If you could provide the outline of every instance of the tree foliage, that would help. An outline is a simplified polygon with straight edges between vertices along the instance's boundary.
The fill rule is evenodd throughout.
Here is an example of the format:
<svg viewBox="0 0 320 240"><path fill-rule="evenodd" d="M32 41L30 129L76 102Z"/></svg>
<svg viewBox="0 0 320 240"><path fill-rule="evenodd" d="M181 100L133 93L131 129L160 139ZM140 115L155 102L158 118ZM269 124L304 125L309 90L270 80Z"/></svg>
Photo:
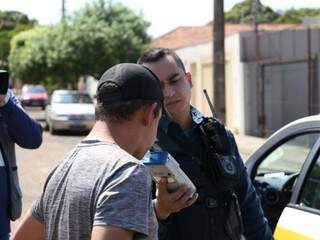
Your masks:
<svg viewBox="0 0 320 240"><path fill-rule="evenodd" d="M246 0L237 4L229 11L225 14L225 22L228 23L252 23L253 21L253 13L252 9L253 3L256 0ZM274 22L279 16L279 14L271 9L270 7L264 5L258 0L257 2L258 6L258 10L259 14L257 19L259 23L267 23Z"/></svg>
<svg viewBox="0 0 320 240"><path fill-rule="evenodd" d="M311 17L320 16L320 9L303 8L301 9L290 9L283 13L276 21L278 23L301 23L303 17Z"/></svg>
<svg viewBox="0 0 320 240"><path fill-rule="evenodd" d="M141 16L138 16L132 11L120 3L111 4L110 1L107 5L104 1L100 1L91 5L88 5L77 14L71 27L72 34L70 36L73 48L78 51L81 55L86 57L76 59L77 72L83 75L88 75L99 76L109 67L120 62L135 62L143 49L145 48L150 39L146 32L149 23L143 20Z"/></svg>
<svg viewBox="0 0 320 240"><path fill-rule="evenodd" d="M0 11L0 68L8 69L8 58L10 50L10 42L12 38L20 32L27 30L31 28L36 24L36 20L30 20L27 15L24 14L16 11Z"/></svg>
<svg viewBox="0 0 320 240"><path fill-rule="evenodd" d="M73 18L63 20L55 26L49 28L45 27L34 29L16 36L12 42L12 48L10 56L10 67L12 67L13 74L24 82L38 82L45 81L50 84L55 84L59 86L65 86L69 83L73 84L78 80L79 76L88 75L99 77L109 67L120 62L135 62L140 54L151 40L145 31L149 25L142 17L137 15L132 11L120 3L106 3L102 0L92 4L88 4L82 9L77 12Z"/></svg>
<svg viewBox="0 0 320 240"><path fill-rule="evenodd" d="M276 12L269 7L264 5L258 0L258 23L289 23L294 24L302 22L302 18L307 16L311 16L311 17L320 15L320 9L303 8L301 9L290 9L282 13L280 12ZM254 0L245 0L237 4L229 11L225 13L225 23L244 23L251 24L253 21L253 13L252 9Z"/></svg>
<svg viewBox="0 0 320 240"><path fill-rule="evenodd" d="M13 37L11 44L11 49L9 59L10 69L14 75L27 82L36 82L42 80L42 75L45 70L46 66L46 54L48 50L48 44L50 29L45 27L38 27L33 29L23 32Z"/></svg>
<svg viewBox="0 0 320 240"><path fill-rule="evenodd" d="M20 25L35 25L37 22L34 20L30 20L27 15L17 11L0 11L0 30L11 30Z"/></svg>

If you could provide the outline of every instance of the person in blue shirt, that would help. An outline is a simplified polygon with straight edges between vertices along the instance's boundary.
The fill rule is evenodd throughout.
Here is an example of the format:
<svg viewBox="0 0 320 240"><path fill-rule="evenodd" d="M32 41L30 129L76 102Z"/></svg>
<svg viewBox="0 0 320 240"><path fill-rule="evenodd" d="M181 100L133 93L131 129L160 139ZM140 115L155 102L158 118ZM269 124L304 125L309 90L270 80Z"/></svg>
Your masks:
<svg viewBox="0 0 320 240"><path fill-rule="evenodd" d="M163 92L166 115L161 118L158 129L157 144L164 150L168 151L178 162L182 169L196 186L199 196L195 203L184 197L188 192L184 185L174 193L169 193L166 189L166 181L162 180L157 186L156 198L154 204L159 222L159 239L174 240L181 239L185 240L236 239L244 239L251 240L255 239L264 240L273 239L272 234L262 209L260 201L252 184L237 148L233 135L222 125L227 137L231 150L235 167L238 175L234 188L235 197L238 201L238 214L230 214L225 206L221 189L217 182L212 181L201 163L205 156L206 149L202 139L200 127L204 118L198 110L190 105L192 83L191 78L191 73L186 71L184 66L178 55L170 49L160 48L154 48L148 50L139 57L138 63L148 67L160 79ZM236 215L241 219L240 224L233 224L241 228L238 233L232 227L228 229L229 223L236 219Z"/></svg>
<svg viewBox="0 0 320 240"><path fill-rule="evenodd" d="M0 240L9 240L10 230L10 220L16 220L21 214L21 191L19 186L15 153L15 143L23 148L34 149L39 147L42 142L42 129L39 123L31 119L23 109L11 90L8 90L5 95L0 95L0 190Z"/></svg>

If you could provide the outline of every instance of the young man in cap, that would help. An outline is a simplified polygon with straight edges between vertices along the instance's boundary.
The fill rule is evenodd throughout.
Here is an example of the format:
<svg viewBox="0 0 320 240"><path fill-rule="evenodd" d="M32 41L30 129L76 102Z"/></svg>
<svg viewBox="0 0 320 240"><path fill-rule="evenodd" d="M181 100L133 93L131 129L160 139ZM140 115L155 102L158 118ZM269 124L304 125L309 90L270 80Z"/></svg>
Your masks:
<svg viewBox="0 0 320 240"><path fill-rule="evenodd" d="M62 240L69 239L94 240L111 239L115 240L138 239L157 239L157 222L152 204L151 189L151 177L146 167L138 161L154 143L161 112L163 97L159 81L155 75L145 67L137 64L118 64L106 71L99 81L97 91L96 123L87 137L79 143L48 178L41 197L35 202L19 227L13 239L15 240L30 239Z"/></svg>
<svg viewBox="0 0 320 240"><path fill-rule="evenodd" d="M162 117L159 124L157 143L162 149L167 151L179 162L180 166L196 186L199 196L197 201L191 206L181 198L174 198L171 193L166 191L165 183L158 185L158 192L155 207L159 221L159 239L172 240L181 239L185 240L240 239L244 236L248 240L265 240L272 239L272 234L263 213L259 199L251 182L238 151L235 141L231 133L221 124L216 120L210 121L216 123L208 128L208 123L202 114L190 105L192 81L190 73L186 71L184 66L178 55L170 49L156 48L146 51L137 62L147 67L156 74L160 81L164 95L164 105L167 115ZM208 145L217 139L222 140L226 149L228 160L221 155L221 151L214 145ZM209 135L209 129L214 129L213 135ZM221 161L229 165L217 165Z"/></svg>

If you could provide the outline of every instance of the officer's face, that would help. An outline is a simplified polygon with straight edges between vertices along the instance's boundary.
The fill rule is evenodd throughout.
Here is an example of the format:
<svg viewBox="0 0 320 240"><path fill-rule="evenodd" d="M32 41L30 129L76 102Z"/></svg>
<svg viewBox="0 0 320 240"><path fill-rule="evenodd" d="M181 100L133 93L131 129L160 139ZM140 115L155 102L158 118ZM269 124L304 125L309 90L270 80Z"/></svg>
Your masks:
<svg viewBox="0 0 320 240"><path fill-rule="evenodd" d="M183 70L178 67L172 56L168 55L158 61L153 63L144 63L144 65L154 72L160 80L164 96L164 102L165 108L172 118L176 120L180 119L183 114L189 114L191 93L191 77L190 73L184 73Z"/></svg>

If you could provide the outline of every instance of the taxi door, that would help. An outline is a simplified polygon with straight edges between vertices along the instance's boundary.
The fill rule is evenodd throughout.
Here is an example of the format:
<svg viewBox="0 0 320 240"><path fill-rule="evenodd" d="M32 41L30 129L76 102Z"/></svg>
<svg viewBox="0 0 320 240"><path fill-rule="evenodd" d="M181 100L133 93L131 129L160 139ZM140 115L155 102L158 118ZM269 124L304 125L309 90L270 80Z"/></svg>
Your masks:
<svg viewBox="0 0 320 240"><path fill-rule="evenodd" d="M287 205L282 213L275 230L274 235L275 240L320 240L320 157L319 153L320 145L318 140L305 163L298 179L295 184L293 194L290 203Z"/></svg>

